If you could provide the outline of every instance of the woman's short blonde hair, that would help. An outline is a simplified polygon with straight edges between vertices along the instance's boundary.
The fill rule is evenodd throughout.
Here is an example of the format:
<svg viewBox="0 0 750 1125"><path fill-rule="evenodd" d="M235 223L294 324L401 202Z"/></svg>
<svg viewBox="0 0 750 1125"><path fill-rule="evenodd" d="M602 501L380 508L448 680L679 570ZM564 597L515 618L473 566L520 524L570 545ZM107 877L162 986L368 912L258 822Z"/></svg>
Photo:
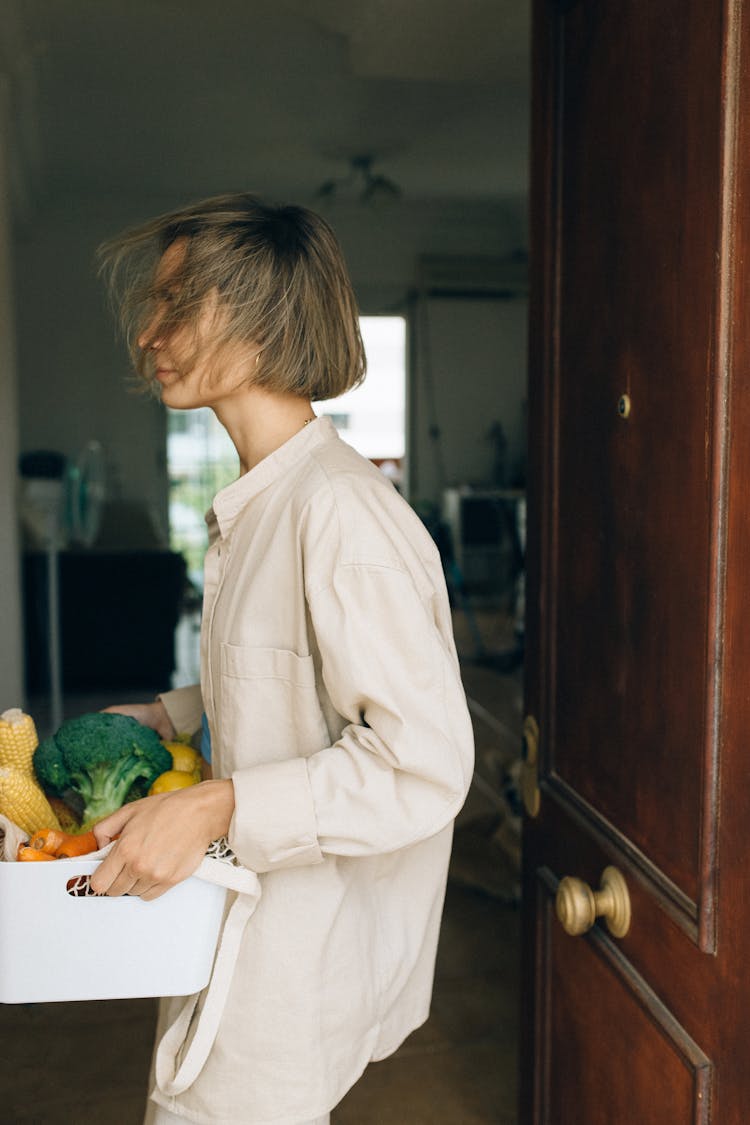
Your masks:
<svg viewBox="0 0 750 1125"><path fill-rule="evenodd" d="M138 374L150 385L151 378L138 338L159 310L157 332L164 336L179 325L194 325L208 295L215 292L223 314L215 345L254 344L261 350L252 381L269 390L295 394L318 401L338 396L363 381L366 365L355 298L340 246L330 226L321 216L301 206L268 204L252 194L240 193L210 198L156 218L104 244L98 252ZM174 274L170 274L168 295L160 291L155 271L161 256L175 241L185 239L185 251Z"/></svg>

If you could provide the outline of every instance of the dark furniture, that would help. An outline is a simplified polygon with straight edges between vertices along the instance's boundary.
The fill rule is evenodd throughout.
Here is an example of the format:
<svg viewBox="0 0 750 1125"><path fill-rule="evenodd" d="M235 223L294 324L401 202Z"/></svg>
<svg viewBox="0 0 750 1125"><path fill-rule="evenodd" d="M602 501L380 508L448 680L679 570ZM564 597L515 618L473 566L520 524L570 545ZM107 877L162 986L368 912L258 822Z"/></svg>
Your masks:
<svg viewBox="0 0 750 1125"><path fill-rule="evenodd" d="M127 688L148 690L168 687L175 664L174 633L179 616L186 582L186 566L181 554L159 550L95 551L62 551L59 556L59 572L62 684L65 693ZM47 556L44 552L26 552L23 562L26 690L31 696L49 690L48 649Z"/></svg>

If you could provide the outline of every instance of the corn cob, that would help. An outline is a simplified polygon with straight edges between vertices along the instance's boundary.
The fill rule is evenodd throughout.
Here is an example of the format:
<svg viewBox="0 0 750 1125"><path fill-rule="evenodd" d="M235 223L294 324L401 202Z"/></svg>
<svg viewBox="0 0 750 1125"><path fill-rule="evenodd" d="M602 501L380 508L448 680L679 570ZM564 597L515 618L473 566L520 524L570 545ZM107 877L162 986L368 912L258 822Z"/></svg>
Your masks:
<svg viewBox="0 0 750 1125"><path fill-rule="evenodd" d="M0 765L6 768L14 768L29 771L32 767L32 756L38 744L38 736L33 718L17 707L4 711L0 716Z"/></svg>
<svg viewBox="0 0 750 1125"><path fill-rule="evenodd" d="M0 717L0 812L29 835L44 827L59 828L59 822L36 779L33 772L32 758L39 741L33 719L17 708L4 711Z"/></svg>

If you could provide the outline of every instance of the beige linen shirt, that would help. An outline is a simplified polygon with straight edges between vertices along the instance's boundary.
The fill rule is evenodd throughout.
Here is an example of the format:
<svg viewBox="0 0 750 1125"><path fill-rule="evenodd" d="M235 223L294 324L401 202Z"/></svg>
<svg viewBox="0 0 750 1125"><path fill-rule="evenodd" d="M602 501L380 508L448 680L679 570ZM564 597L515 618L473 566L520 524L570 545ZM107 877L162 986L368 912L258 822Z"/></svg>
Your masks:
<svg viewBox="0 0 750 1125"><path fill-rule="evenodd" d="M217 496L209 516L210 544L205 563L201 689L186 688L161 696L177 729L196 729L205 707L211 732L214 775L233 779L236 803L228 840L242 863L261 874L262 898L247 927L217 1039L206 1066L192 1087L174 1099L157 1093L154 1100L190 1120L215 1125L293 1125L331 1110L371 1061L387 1056L427 1018L454 818L465 798L473 770L473 738L452 635L449 607L439 555L420 521L383 474L340 439L328 418L319 418ZM179 1001L164 1001L166 1019Z"/></svg>

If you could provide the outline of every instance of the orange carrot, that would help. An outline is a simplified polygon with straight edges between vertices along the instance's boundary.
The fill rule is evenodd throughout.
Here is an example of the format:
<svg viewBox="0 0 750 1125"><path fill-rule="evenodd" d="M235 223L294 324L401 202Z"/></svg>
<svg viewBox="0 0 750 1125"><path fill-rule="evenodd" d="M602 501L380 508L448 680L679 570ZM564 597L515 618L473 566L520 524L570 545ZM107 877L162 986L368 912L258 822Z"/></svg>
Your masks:
<svg viewBox="0 0 750 1125"><path fill-rule="evenodd" d="M70 835L66 841L59 846L55 854L57 858L75 858L97 850L99 846L93 831L89 831L78 835Z"/></svg>
<svg viewBox="0 0 750 1125"><path fill-rule="evenodd" d="M72 834L57 829L45 828L34 833L29 842L29 846L43 854L47 854L55 858L74 858L97 850L98 844L93 831L77 834Z"/></svg>
<svg viewBox="0 0 750 1125"><path fill-rule="evenodd" d="M28 846L44 853L55 856L58 850L66 841L69 834L58 829L50 828L42 828L33 834L28 842Z"/></svg>
<svg viewBox="0 0 750 1125"><path fill-rule="evenodd" d="M17 854L17 860L21 862L38 861L56 861L57 857L35 848L25 845L20 845Z"/></svg>

